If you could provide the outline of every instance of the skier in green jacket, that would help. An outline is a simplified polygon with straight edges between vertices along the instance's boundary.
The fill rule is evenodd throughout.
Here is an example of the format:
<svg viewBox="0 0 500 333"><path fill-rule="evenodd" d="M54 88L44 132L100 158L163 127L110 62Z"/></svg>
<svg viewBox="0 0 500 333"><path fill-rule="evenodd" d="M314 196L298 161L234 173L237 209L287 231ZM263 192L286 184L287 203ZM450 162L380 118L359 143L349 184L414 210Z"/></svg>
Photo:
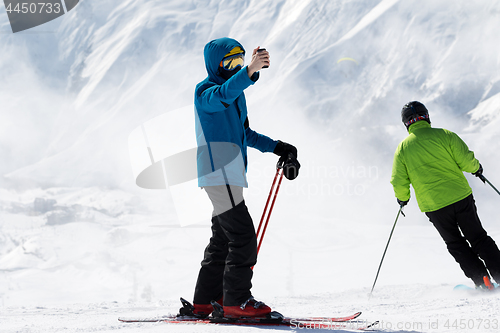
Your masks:
<svg viewBox="0 0 500 333"><path fill-rule="evenodd" d="M494 241L483 228L478 216L471 189L463 173L468 172L478 177L482 175L483 169L478 160L458 135L448 130L431 127L428 111L422 103L414 101L403 106L401 116L409 134L399 145L394 156L391 183L394 188L396 198L401 207L406 205L410 198L410 185L412 183L420 210L425 213L436 228L445 242L449 252L455 259L467 277L471 278L478 288L492 288L489 272L496 282L500 282L500 252Z"/></svg>

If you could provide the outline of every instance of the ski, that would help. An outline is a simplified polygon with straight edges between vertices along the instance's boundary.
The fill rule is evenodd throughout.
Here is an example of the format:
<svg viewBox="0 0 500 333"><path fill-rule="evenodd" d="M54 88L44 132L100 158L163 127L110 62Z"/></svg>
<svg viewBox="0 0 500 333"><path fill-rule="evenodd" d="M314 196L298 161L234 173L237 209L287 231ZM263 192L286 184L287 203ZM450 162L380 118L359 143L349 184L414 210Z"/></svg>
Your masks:
<svg viewBox="0 0 500 333"><path fill-rule="evenodd" d="M147 322L163 322L173 324L216 324L237 325L260 326L287 326L292 328L319 329L325 329L336 330L341 329L364 330L368 329L378 324L378 322L370 322L354 320L360 316L362 312L358 312L352 315L343 317L313 317L297 318L285 317L277 312L271 312L264 317L248 318L225 318L223 315L223 310L222 306L215 302L211 302L215 310L210 317L202 318L193 315L193 307L186 299L180 298L183 306L180 310L178 315L173 315L151 318L118 318L119 321L128 323Z"/></svg>
<svg viewBox="0 0 500 333"><path fill-rule="evenodd" d="M341 317L310 317L299 319L304 321L306 320L315 321L323 321L340 322L344 322L353 320L359 317L362 313L363 312L358 312L354 314L349 316Z"/></svg>
<svg viewBox="0 0 500 333"><path fill-rule="evenodd" d="M461 284L457 285L454 287L453 288L454 291L461 291L480 292L498 292L500 289L496 283L494 283L494 289L492 290L485 289L473 287L467 285Z"/></svg>
<svg viewBox="0 0 500 333"><path fill-rule="evenodd" d="M462 284L460 284L453 287L453 290L457 291L458 290L476 290L476 289L469 286Z"/></svg>
<svg viewBox="0 0 500 333"><path fill-rule="evenodd" d="M472 290L487 291L491 292L500 290L498 284L494 282L492 283L489 277L484 275L483 279L484 283L479 287L472 288L466 285L462 284L457 285L452 289L457 290Z"/></svg>
<svg viewBox="0 0 500 333"><path fill-rule="evenodd" d="M276 312L271 314L271 317L265 318L245 318L239 319L210 317L203 319L186 316L167 316L152 318L119 318L119 321L127 323L162 322L170 324L214 324L248 326L286 326L295 329L314 329L345 330L345 329L362 331L373 327L378 324L378 321L373 322L361 321L346 321L340 322L311 318L292 318L282 317Z"/></svg>
<svg viewBox="0 0 500 333"><path fill-rule="evenodd" d="M186 321L194 321L202 319L197 317L189 316L182 316L176 315L174 316L167 316L147 318L148 317L142 318L119 318L119 321L126 322L150 322L173 321L177 320ZM344 317L316 317L294 318L289 318L283 317L284 320L293 321L291 320L302 322L312 321L315 322L345 322L352 321L361 315L361 311L353 315ZM217 319L211 317L207 319Z"/></svg>

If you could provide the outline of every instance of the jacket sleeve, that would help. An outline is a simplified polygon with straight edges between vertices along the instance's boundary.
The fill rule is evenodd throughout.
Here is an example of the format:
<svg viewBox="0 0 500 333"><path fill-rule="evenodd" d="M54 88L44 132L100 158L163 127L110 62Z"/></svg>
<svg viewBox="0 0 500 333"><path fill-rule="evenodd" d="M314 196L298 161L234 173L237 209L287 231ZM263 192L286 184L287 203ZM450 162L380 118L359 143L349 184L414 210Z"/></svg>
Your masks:
<svg viewBox="0 0 500 333"><path fill-rule="evenodd" d="M215 84L205 89L201 87L200 91L196 97L199 104L206 112L211 113L221 111L223 111L241 95L245 89L254 84L258 77L250 79L247 73L247 67L245 67L234 75L227 81L220 85Z"/></svg>
<svg viewBox="0 0 500 333"><path fill-rule="evenodd" d="M410 199L410 181L407 169L401 155L401 143L394 155L393 166L392 170L391 183L394 189L395 195L398 199L402 201L406 201Z"/></svg>
<svg viewBox="0 0 500 333"><path fill-rule="evenodd" d="M262 152L273 152L278 142L264 135L258 133L253 130L248 126L245 130L246 137L248 146L255 148Z"/></svg>
<svg viewBox="0 0 500 333"><path fill-rule="evenodd" d="M468 146L466 144L456 133L450 132L450 146L453 157L460 169L460 170L471 173L478 171L479 167L479 161L475 157L473 152L469 150Z"/></svg>

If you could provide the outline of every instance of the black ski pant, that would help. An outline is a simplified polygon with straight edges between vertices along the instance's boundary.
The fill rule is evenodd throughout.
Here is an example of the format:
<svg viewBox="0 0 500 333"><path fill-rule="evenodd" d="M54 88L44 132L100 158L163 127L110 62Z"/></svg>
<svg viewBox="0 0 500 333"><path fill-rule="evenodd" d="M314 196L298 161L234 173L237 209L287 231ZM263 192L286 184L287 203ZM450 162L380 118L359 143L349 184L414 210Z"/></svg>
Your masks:
<svg viewBox="0 0 500 333"><path fill-rule="evenodd" d="M239 306L251 297L251 281L253 274L252 267L256 264L257 252L257 243L254 225L243 199L243 187L225 185L204 187L214 207L214 211L212 219L212 236L208 245L205 250L195 290L194 304L208 304L213 300L218 301L223 295L223 306Z"/></svg>
<svg viewBox="0 0 500 333"><path fill-rule="evenodd" d="M455 259L467 277L471 278L477 286L483 283L483 276L489 276L487 269L498 284L500 281L500 252L494 241L483 228L480 221L472 194L462 200L450 205L436 211L425 213L436 228L445 242L449 252Z"/></svg>

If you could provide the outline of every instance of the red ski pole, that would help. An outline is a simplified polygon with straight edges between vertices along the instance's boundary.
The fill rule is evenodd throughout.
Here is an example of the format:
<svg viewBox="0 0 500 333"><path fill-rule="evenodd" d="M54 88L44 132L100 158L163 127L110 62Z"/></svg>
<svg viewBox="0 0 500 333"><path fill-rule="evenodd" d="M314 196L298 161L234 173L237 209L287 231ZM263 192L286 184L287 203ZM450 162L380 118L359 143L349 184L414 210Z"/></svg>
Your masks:
<svg viewBox="0 0 500 333"><path fill-rule="evenodd" d="M283 177L282 166L278 162L277 169L267 201L262 215L256 235L258 243L257 249L257 253L259 252L268 224L274 205ZM275 186L279 175L279 179L269 210L268 214L267 209L272 196L273 196L273 191ZM264 219L266 215L267 213L267 217L265 223L263 224ZM262 235L259 234L263 225ZM260 235L260 240L259 238Z"/></svg>

